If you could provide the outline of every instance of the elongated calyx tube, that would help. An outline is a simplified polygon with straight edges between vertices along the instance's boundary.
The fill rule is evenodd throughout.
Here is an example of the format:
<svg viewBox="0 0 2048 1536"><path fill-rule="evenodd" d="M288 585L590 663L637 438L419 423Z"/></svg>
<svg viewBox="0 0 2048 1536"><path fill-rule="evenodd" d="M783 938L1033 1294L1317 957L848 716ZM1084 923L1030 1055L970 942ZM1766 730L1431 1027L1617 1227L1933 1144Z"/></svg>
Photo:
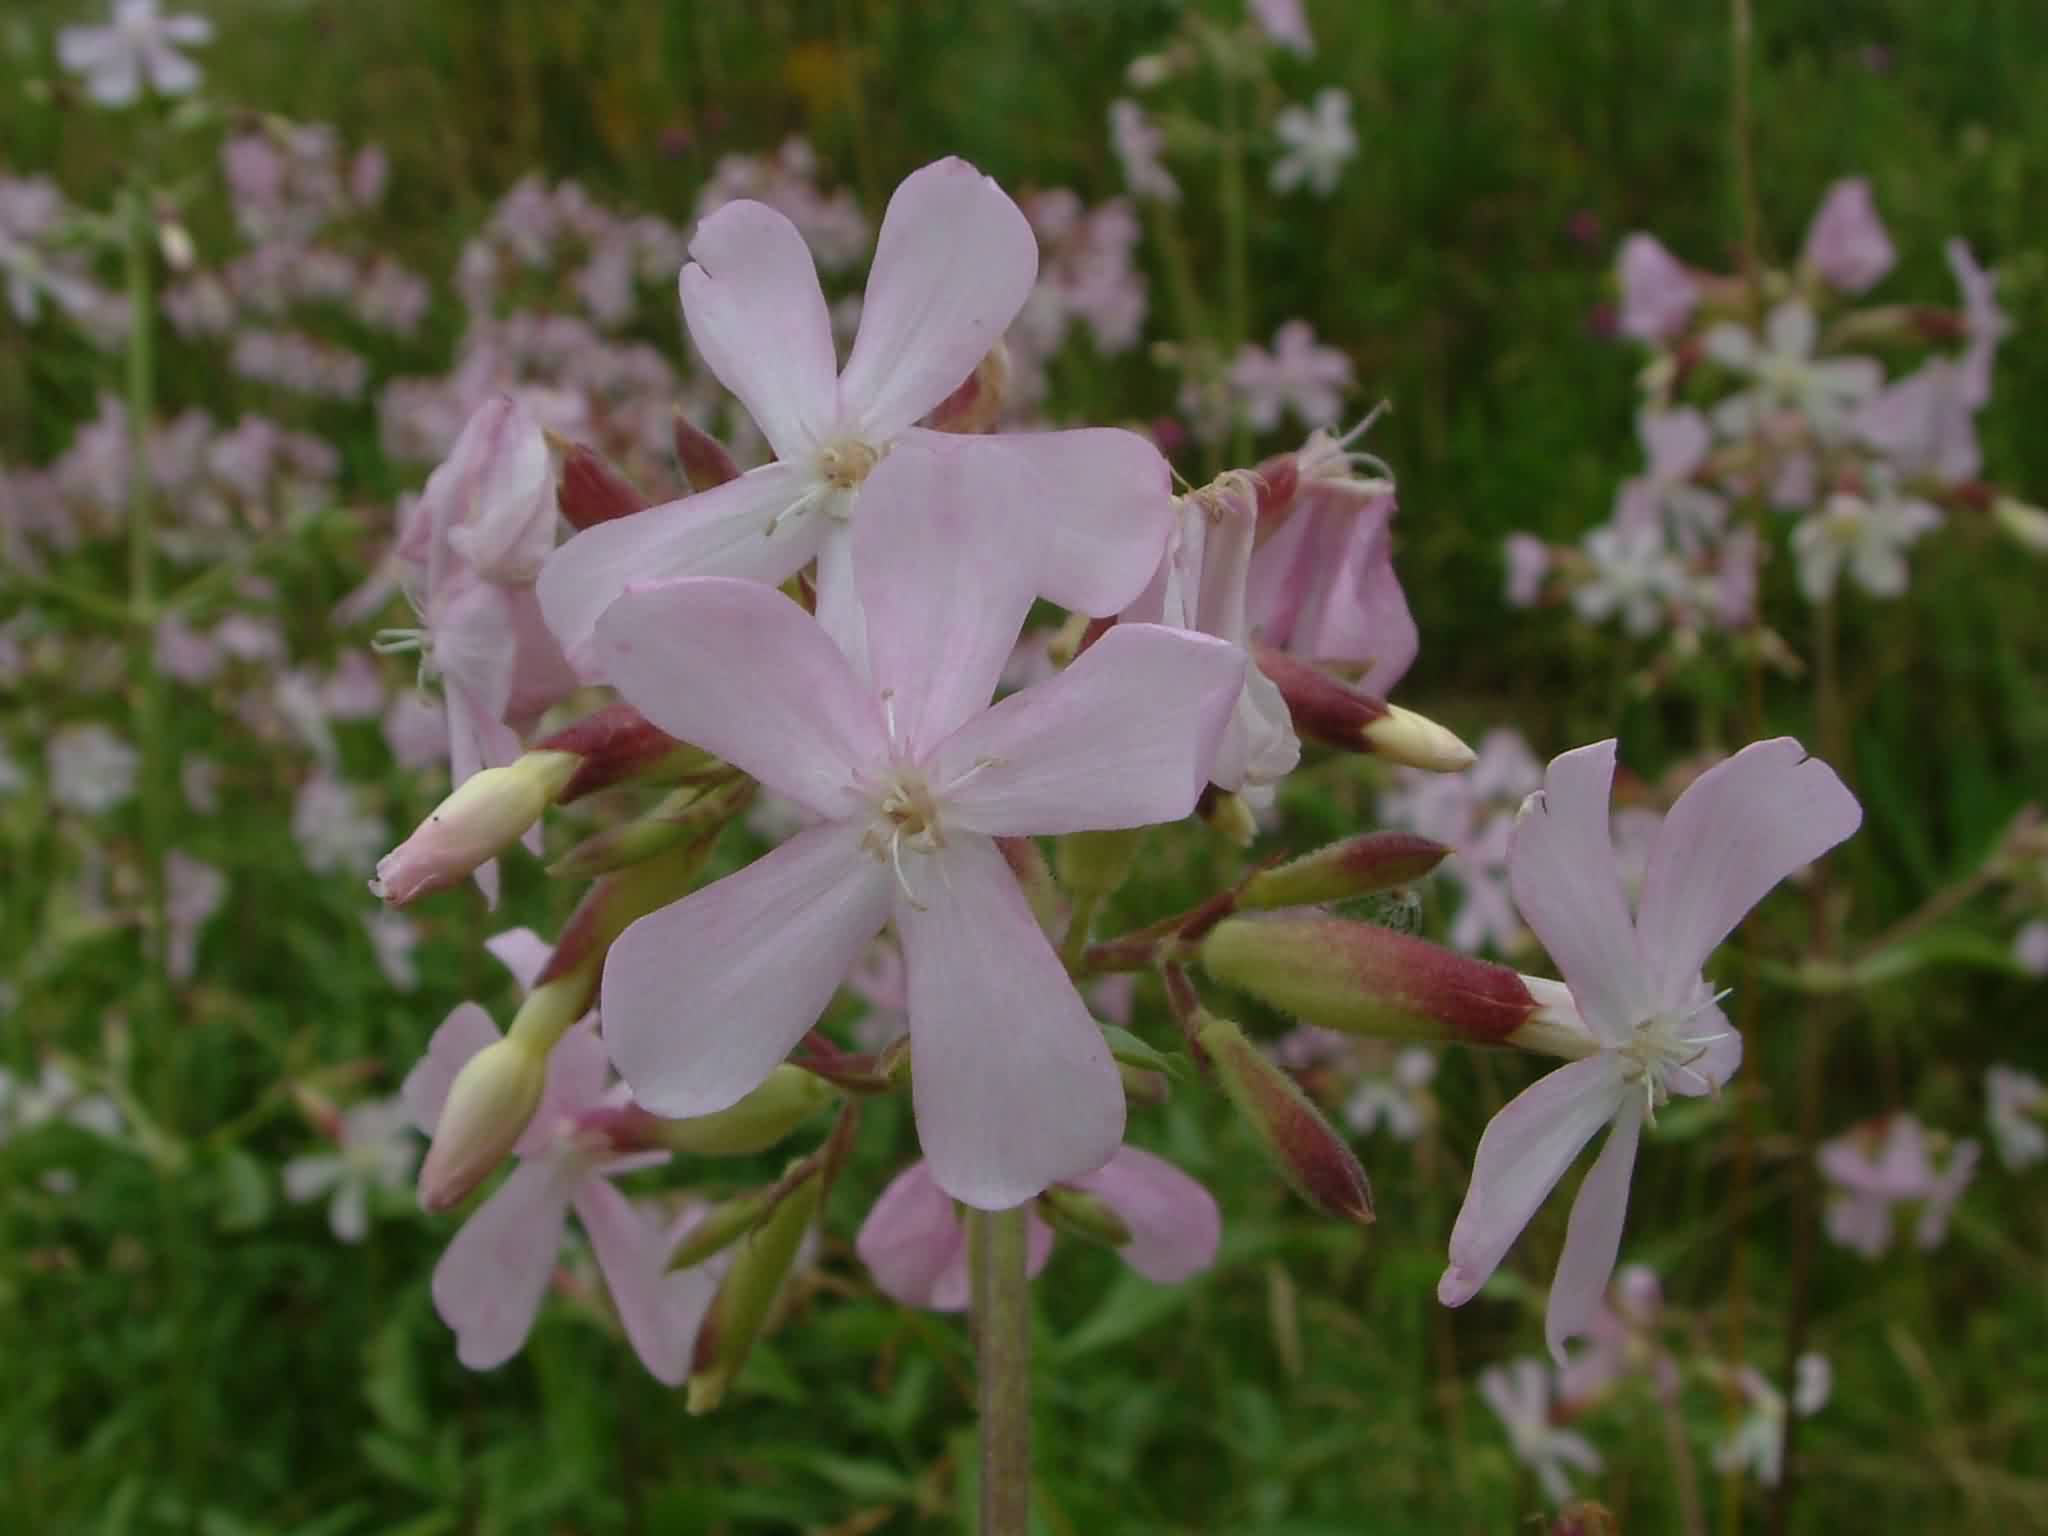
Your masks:
<svg viewBox="0 0 2048 1536"><path fill-rule="evenodd" d="M654 1116L634 1105L618 1112L617 1121L605 1127L616 1143L702 1156L748 1156L776 1146L811 1117L842 1099L838 1088L804 1068L786 1063L777 1066L766 1082L724 1110L697 1117L669 1119Z"/></svg>
<svg viewBox="0 0 2048 1536"><path fill-rule="evenodd" d="M631 515L651 504L626 476L585 444L559 441L555 443L562 458L557 488L558 506L565 520L579 531Z"/></svg>
<svg viewBox="0 0 2048 1536"><path fill-rule="evenodd" d="M1253 1043L1236 1024L1203 1011L1196 1013L1191 1037L1206 1066L1257 1138L1276 1170L1298 1195L1324 1213L1362 1226L1375 1219L1369 1180L1351 1148L1294 1081Z"/></svg>
<svg viewBox="0 0 2048 1536"><path fill-rule="evenodd" d="M381 858L369 888L392 906L403 906L424 895L459 882L520 839L541 817L579 770L579 758L563 751L532 750L504 767L480 770L457 787L398 848Z"/></svg>
<svg viewBox="0 0 2048 1536"><path fill-rule="evenodd" d="M823 1183L820 1166L814 1162L791 1170L796 1179L770 1215L737 1243L732 1264L699 1333L694 1370L687 1387L686 1411L694 1416L715 1410L747 1358L794 1266L805 1232L818 1211Z"/></svg>
<svg viewBox="0 0 2048 1536"><path fill-rule="evenodd" d="M652 809L633 820L595 832L549 866L549 874L558 878L589 878L631 866L720 827L744 810L757 791L753 780L736 777L721 785L685 784L668 793Z"/></svg>
<svg viewBox="0 0 2048 1536"><path fill-rule="evenodd" d="M1457 772L1475 762L1474 752L1452 732L1426 717L1349 686L1312 665L1270 647L1258 647L1255 658L1260 671L1279 689L1298 735L1341 750L1369 753L1393 762L1435 772Z"/></svg>
<svg viewBox="0 0 2048 1536"><path fill-rule="evenodd" d="M556 797L556 804L568 804L598 790L633 782L681 782L699 775L730 771L717 759L662 732L628 704L614 703L598 709L538 742L532 750L568 753L579 759L576 769Z"/></svg>
<svg viewBox="0 0 2048 1536"><path fill-rule="evenodd" d="M1110 1248L1121 1248L1132 1240L1132 1230L1123 1218L1098 1195L1070 1186L1052 1185L1038 1197L1036 1204L1040 1216L1056 1231Z"/></svg>
<svg viewBox="0 0 2048 1536"><path fill-rule="evenodd" d="M1273 909L1337 902L1411 883L1430 873L1451 851L1448 846L1417 834L1395 831L1375 831L1343 840L1250 876L1238 893L1238 906L1249 909Z"/></svg>
<svg viewBox="0 0 2048 1536"><path fill-rule="evenodd" d="M1511 1037L1538 1012L1538 1001L1515 971L1365 922L1313 913L1230 917L1209 932L1198 949L1200 965L1209 976L1315 1025L1366 1036L1488 1044L1513 1044Z"/></svg>

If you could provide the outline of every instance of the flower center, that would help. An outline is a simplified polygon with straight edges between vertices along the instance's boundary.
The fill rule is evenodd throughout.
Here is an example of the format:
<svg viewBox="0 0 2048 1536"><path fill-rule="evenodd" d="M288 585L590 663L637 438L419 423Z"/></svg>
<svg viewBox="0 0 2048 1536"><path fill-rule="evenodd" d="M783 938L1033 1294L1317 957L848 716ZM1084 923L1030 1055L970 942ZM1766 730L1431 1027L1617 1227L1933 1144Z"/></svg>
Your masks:
<svg viewBox="0 0 2048 1536"><path fill-rule="evenodd" d="M1666 1009L1638 1022L1628 1043L1619 1048L1625 1082L1642 1084L1648 1116L1654 1124L1654 1110L1669 1100L1671 1078L1681 1073L1689 1073L1709 1089L1717 1085L1696 1067L1713 1043L1724 1037L1726 1031L1707 1029L1695 1022L1720 999L1702 988L1699 1000L1688 1009Z"/></svg>
<svg viewBox="0 0 2048 1536"><path fill-rule="evenodd" d="M838 490L851 491L861 484L883 455L876 447L860 439L842 438L829 442L820 449L818 457L819 470L824 480Z"/></svg>

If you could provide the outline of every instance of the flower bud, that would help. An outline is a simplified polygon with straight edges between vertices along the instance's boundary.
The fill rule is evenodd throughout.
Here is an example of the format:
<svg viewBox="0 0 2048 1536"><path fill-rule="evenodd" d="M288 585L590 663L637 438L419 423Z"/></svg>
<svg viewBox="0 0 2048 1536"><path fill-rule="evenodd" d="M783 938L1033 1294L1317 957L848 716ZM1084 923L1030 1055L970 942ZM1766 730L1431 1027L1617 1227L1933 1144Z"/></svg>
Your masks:
<svg viewBox="0 0 2048 1536"><path fill-rule="evenodd" d="M1367 749L1382 759L1431 772L1452 773L1469 768L1476 759L1474 751L1450 730L1426 717L1397 705L1387 704L1385 716L1364 728Z"/></svg>
<svg viewBox="0 0 2048 1536"><path fill-rule="evenodd" d="M683 475L692 493L702 493L739 477L740 470L728 450L715 438L695 426L679 409L673 417L672 433L675 452Z"/></svg>
<svg viewBox="0 0 2048 1536"><path fill-rule="evenodd" d="M1251 876L1238 893L1238 905L1252 909L1271 909L1335 902L1407 884L1429 874L1451 850L1445 845L1414 833L1377 831L1346 839Z"/></svg>
<svg viewBox="0 0 2048 1536"><path fill-rule="evenodd" d="M1107 1247L1122 1248L1130 1242L1133 1235L1130 1227L1114 1209L1098 1195L1071 1186L1052 1185L1037 1198L1037 1213L1056 1231Z"/></svg>
<svg viewBox="0 0 2048 1536"><path fill-rule="evenodd" d="M1236 1024L1205 1012L1197 1013L1194 1042L1230 1101L1257 1136L1277 1171L1304 1200L1329 1215L1362 1225L1374 1220L1370 1185L1362 1166L1347 1144L1291 1078L1250 1041Z"/></svg>
<svg viewBox="0 0 2048 1536"><path fill-rule="evenodd" d="M785 1063L778 1065L762 1085L722 1111L684 1119L647 1118L650 1123L636 1132L636 1139L674 1152L708 1156L745 1156L765 1151L781 1141L805 1121L840 1098L838 1091L822 1078L802 1068Z"/></svg>
<svg viewBox="0 0 2048 1536"><path fill-rule="evenodd" d="M1135 1066L1120 1060L1117 1064L1127 1103L1155 1107L1165 1104L1171 1096L1171 1082L1165 1073Z"/></svg>
<svg viewBox="0 0 2048 1536"><path fill-rule="evenodd" d="M625 477L592 448L580 443L554 440L562 459L557 490L558 505L564 519L579 531L634 514L650 505L646 497Z"/></svg>
<svg viewBox="0 0 2048 1536"><path fill-rule="evenodd" d="M533 749L571 753L581 761L574 774L556 798L565 805L599 790L630 782L680 782L725 767L716 759L661 732L628 704L614 702L539 741Z"/></svg>
<svg viewBox="0 0 2048 1536"><path fill-rule="evenodd" d="M1060 838L1056 846L1057 869L1060 881L1071 892L1098 897L1106 896L1117 890L1129 875L1144 833L1137 829L1072 833Z"/></svg>
<svg viewBox="0 0 2048 1536"><path fill-rule="evenodd" d="M775 1208L779 1186L771 1186L734 1197L714 1207L689 1228L669 1258L668 1267L671 1271L692 1268L713 1257L755 1230Z"/></svg>
<svg viewBox="0 0 2048 1536"><path fill-rule="evenodd" d="M1256 816L1243 796L1212 784L1205 786L1198 801L1196 813L1203 822L1234 847L1247 848L1255 841L1258 831Z"/></svg>
<svg viewBox="0 0 2048 1536"><path fill-rule="evenodd" d="M419 1204L428 1212L443 1211L462 1200L498 1166L522 1135L539 1104L546 1079L547 1051L510 1036L483 1048L464 1065L452 1084L417 1180Z"/></svg>
<svg viewBox="0 0 2048 1536"><path fill-rule="evenodd" d="M961 384L926 417L924 424L928 429L955 434L974 434L988 431L995 423L1006 395L1010 374L1009 356L1005 342L999 338L994 346Z"/></svg>
<svg viewBox="0 0 2048 1536"><path fill-rule="evenodd" d="M558 878L591 878L639 863L711 830L719 829L745 808L757 789L753 780L741 778L709 790L694 784L681 786L663 798L653 809L635 820L594 833L548 867L549 874Z"/></svg>
<svg viewBox="0 0 2048 1536"><path fill-rule="evenodd" d="M480 770L458 786L404 843L380 860L369 889L393 906L403 906L425 894L458 882L520 839L534 825L575 774L580 760L568 753L540 750L527 752L506 767Z"/></svg>
<svg viewBox="0 0 2048 1536"><path fill-rule="evenodd" d="M1992 515L2002 529L2033 554L2048 554L2048 512L2008 496L2000 496L1993 502Z"/></svg>
<svg viewBox="0 0 2048 1536"><path fill-rule="evenodd" d="M1455 772L1471 765L1476 755L1453 733L1422 716L1341 683L1315 667L1267 646L1256 651L1258 669L1279 689L1300 736L1347 751L1368 752L1394 762L1436 772Z"/></svg>
<svg viewBox="0 0 2048 1536"><path fill-rule="evenodd" d="M1307 1022L1359 1035L1425 1040L1455 1040L1478 1044L1502 1044L1537 1012L1538 1002L1517 972L1369 923L1318 914L1227 918L1206 936L1198 953L1205 972Z"/></svg>
<svg viewBox="0 0 2048 1536"><path fill-rule="evenodd" d="M688 1383L686 1411L695 1416L715 1410L744 1363L793 1267L803 1238L819 1207L823 1182L815 1165L799 1174L767 1219L737 1244L733 1261L697 1339L696 1368Z"/></svg>

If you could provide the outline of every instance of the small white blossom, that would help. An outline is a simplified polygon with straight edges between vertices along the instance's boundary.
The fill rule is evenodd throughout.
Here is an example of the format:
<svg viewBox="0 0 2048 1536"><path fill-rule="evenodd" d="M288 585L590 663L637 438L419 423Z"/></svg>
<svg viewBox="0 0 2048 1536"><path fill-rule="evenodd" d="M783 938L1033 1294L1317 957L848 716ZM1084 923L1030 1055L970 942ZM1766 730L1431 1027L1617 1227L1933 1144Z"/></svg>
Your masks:
<svg viewBox="0 0 2048 1536"><path fill-rule="evenodd" d="M160 95L172 96L191 93L201 81L199 68L177 51L177 46L201 46L212 40L212 22L195 15L160 16L156 0L115 0L111 24L103 27L68 27L57 35L58 57L65 69L84 78L86 91L94 101L111 108L129 105L139 97L144 80Z"/></svg>
<svg viewBox="0 0 2048 1536"><path fill-rule="evenodd" d="M1350 120L1351 99L1347 92L1333 87L1317 92L1312 108L1290 105L1275 115L1274 132L1286 149L1270 171L1270 184L1276 192L1287 193L1305 185L1318 196L1327 197L1335 190L1344 166L1355 156L1359 144Z"/></svg>
<svg viewBox="0 0 2048 1536"><path fill-rule="evenodd" d="M45 747L50 796L60 805L83 814L100 814L118 807L134 795L140 763L139 752L104 725L92 723L64 727L53 734Z"/></svg>
<svg viewBox="0 0 2048 1536"><path fill-rule="evenodd" d="M357 1103L343 1115L338 1152L300 1157L286 1164L282 1176L286 1196L295 1203L304 1203L332 1191L329 1209L330 1226L339 1241L359 1243L368 1230L370 1194L373 1188L400 1190L407 1186L420 1150L404 1102L395 1098Z"/></svg>

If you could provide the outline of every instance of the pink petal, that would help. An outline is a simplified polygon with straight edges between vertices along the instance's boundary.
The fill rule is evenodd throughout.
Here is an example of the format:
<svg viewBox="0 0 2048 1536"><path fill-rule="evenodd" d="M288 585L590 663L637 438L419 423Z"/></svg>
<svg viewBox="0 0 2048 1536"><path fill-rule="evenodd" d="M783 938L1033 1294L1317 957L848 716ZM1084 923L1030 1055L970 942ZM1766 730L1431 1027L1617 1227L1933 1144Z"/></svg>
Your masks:
<svg viewBox="0 0 2048 1536"><path fill-rule="evenodd" d="M864 824L827 823L805 830L745 868L633 923L613 946L606 960L601 998L605 1044L637 1101L656 1114L685 1118L725 1109L759 1085L815 1022L864 948L886 923L895 886L888 867L859 846Z"/></svg>
<svg viewBox="0 0 2048 1536"><path fill-rule="evenodd" d="M493 723L503 720L512 694L515 665L514 620L504 588L474 578L463 582L448 594L434 597L431 620L434 665L453 684L458 684L482 721Z"/></svg>
<svg viewBox="0 0 2048 1536"><path fill-rule="evenodd" d="M1118 613L1144 589L1163 558L1174 518L1170 468L1155 447L1142 436L1118 429L1079 429L1066 431L962 437L916 431L905 434L899 444L938 438L966 457L976 498L993 514L1035 529L1037 593L1059 605L1094 617Z"/></svg>
<svg viewBox="0 0 2048 1536"><path fill-rule="evenodd" d="M454 1079L470 1058L500 1038L500 1032L488 1013L474 1002L463 1002L450 1013L431 1037L426 1054L413 1066L401 1085L401 1098L415 1126L430 1138L434 1133Z"/></svg>
<svg viewBox="0 0 2048 1536"><path fill-rule="evenodd" d="M1216 751L1244 683L1244 651L1210 637L1155 626L1117 624L1058 676L1001 700L942 743L931 763L933 783L961 782L946 795L951 815L960 825L992 835L1045 835L1174 821L1190 813L1208 779Z"/></svg>
<svg viewBox="0 0 2048 1536"><path fill-rule="evenodd" d="M553 946L528 927L516 927L485 938L484 946L510 973L522 990L529 991L553 954Z"/></svg>
<svg viewBox="0 0 2048 1536"><path fill-rule="evenodd" d="M1621 1063L1614 1053L1603 1052L1552 1071L1526 1089L1493 1117L1480 1140L1466 1197L1455 1222L1449 1245L1450 1262L1438 1286L1439 1301L1448 1306L1460 1306L1479 1290L1587 1141L1620 1110L1627 1087L1621 1079Z"/></svg>
<svg viewBox="0 0 2048 1536"><path fill-rule="evenodd" d="M899 899L895 916L905 956L912 1043L914 1105L919 1136L936 1182L954 1198L982 1209L1006 1209L1035 1196L1051 1183L1100 1168L1120 1143L1124 1124L1123 1086L1105 1041L1037 924L1009 867L992 841L958 833L943 851L930 857L920 905Z"/></svg>
<svg viewBox="0 0 2048 1536"><path fill-rule="evenodd" d="M1514 822L1508 852L1510 887L1517 908L1555 962L1593 1033L1611 1043L1621 1043L1645 1012L1643 963L1613 855L1610 832L1609 795L1615 763L1615 742L1610 740L1563 753L1547 767L1544 789L1526 799Z"/></svg>
<svg viewBox="0 0 2048 1536"><path fill-rule="evenodd" d="M1037 241L1022 213L995 182L962 160L949 157L914 172L899 184L886 210L863 302L859 330L839 388L845 414L869 441L891 439L946 399L996 344L1030 293L1037 271Z"/></svg>
<svg viewBox="0 0 2048 1536"><path fill-rule="evenodd" d="M1709 954L1779 882L1850 836L1861 823L1860 805L1828 765L1810 757L1795 739L1783 737L1752 744L1704 773L1684 791L1656 834L1643 883L1638 925L1652 990L1658 1000L1673 1000L1699 975Z"/></svg>
<svg viewBox="0 0 2048 1536"><path fill-rule="evenodd" d="M952 1198L934 1183L927 1163L920 1159L893 1179L871 1208L856 1239L856 1252L881 1291L903 1304L935 1310L958 1310L967 1306L968 1284L965 1231Z"/></svg>
<svg viewBox="0 0 2048 1536"><path fill-rule="evenodd" d="M762 203L743 200L724 204L700 223L689 247L692 260L679 275L682 305L692 340L712 372L744 404L781 461L808 463L834 428L838 415L837 363L827 309L809 249L792 221Z"/></svg>
<svg viewBox="0 0 2048 1536"><path fill-rule="evenodd" d="M507 1361L521 1349L536 1317L559 1252L570 1193L567 1179L551 1160L522 1162L456 1234L434 1271L431 1290L437 1313L456 1334L458 1360L472 1370L491 1370Z"/></svg>
<svg viewBox="0 0 2048 1536"><path fill-rule="evenodd" d="M847 817L862 803L854 785L861 772L887 760L888 742L872 690L856 678L824 632L800 606L771 586L726 578L701 578L632 588L607 610L596 631L595 653L612 685L653 724L742 768L771 789L822 817Z"/></svg>
<svg viewBox="0 0 2048 1536"><path fill-rule="evenodd" d="M1043 529L990 498L974 459L947 446L969 440L924 433L900 444L864 483L853 535L853 572L865 618L868 676L889 701L892 739L916 759L975 714L987 706L1036 594L1037 552L1043 545Z"/></svg>
<svg viewBox="0 0 2048 1536"><path fill-rule="evenodd" d="M1144 1150L1123 1146L1100 1170L1066 1181L1103 1199L1131 1229L1131 1241L1120 1250L1121 1257L1142 1275L1161 1284L1180 1283L1212 1265L1220 1242L1221 1220L1217 1204L1205 1187L1166 1161Z"/></svg>
<svg viewBox="0 0 2048 1536"><path fill-rule="evenodd" d="M717 1289L717 1274L702 1266L671 1273L665 1268L671 1245L667 1234L647 1219L606 1177L589 1177L580 1182L573 1197L574 1208L586 1232L628 1340L649 1372L666 1386L679 1386L688 1376L697 1336Z"/></svg>
<svg viewBox="0 0 2048 1536"><path fill-rule="evenodd" d="M567 1032L549 1054L542 1096L514 1150L522 1157L539 1157L553 1146L564 1124L604 1104L610 1073L608 1058L591 1020L587 1017Z"/></svg>
<svg viewBox="0 0 2048 1536"><path fill-rule="evenodd" d="M1642 1097L1632 1094L1623 1101L1599 1156L1581 1183L1570 1213L1565 1244L1551 1289L1545 1321L1547 1346L1561 1367L1565 1363L1564 1342L1587 1332L1601 1302L1617 1258L1644 1109Z"/></svg>
<svg viewBox="0 0 2048 1536"><path fill-rule="evenodd" d="M689 576L727 576L778 585L815 556L823 530L820 517L801 513L773 522L819 483L808 464L773 464L761 467L713 489L581 531L552 554L537 581L544 618L571 662L586 673L592 665L591 640L599 616L631 585Z"/></svg>

